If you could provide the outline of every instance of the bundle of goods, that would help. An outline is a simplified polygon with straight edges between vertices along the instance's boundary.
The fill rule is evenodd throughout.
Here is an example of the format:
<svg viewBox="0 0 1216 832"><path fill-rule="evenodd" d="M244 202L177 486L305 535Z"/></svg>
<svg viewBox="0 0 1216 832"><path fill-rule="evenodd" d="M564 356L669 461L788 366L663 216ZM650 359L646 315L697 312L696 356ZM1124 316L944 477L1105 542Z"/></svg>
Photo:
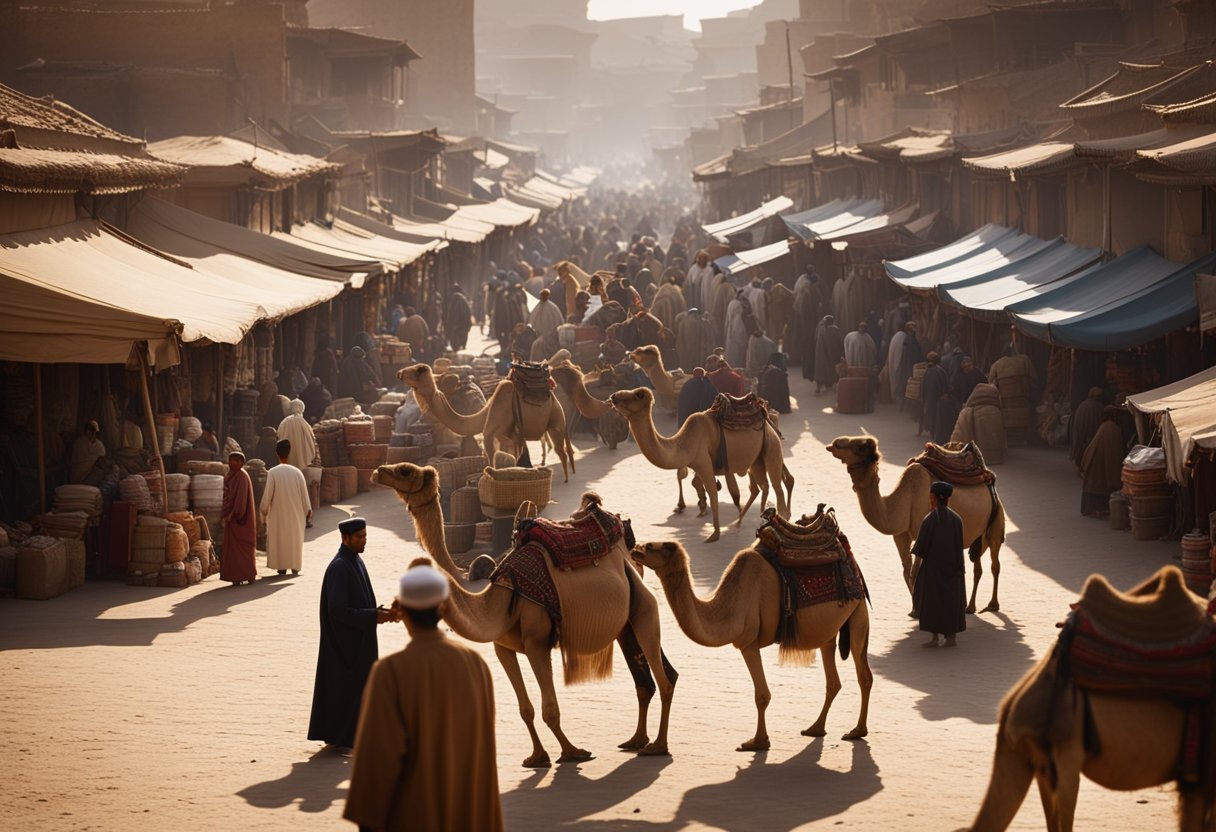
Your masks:
<svg viewBox="0 0 1216 832"><path fill-rule="evenodd" d="M19 598L33 600L46 600L63 594L69 587L69 573L67 555L63 541L48 536L32 536L25 539L18 548L16 559L16 590Z"/></svg>
<svg viewBox="0 0 1216 832"><path fill-rule="evenodd" d="M487 399L492 395L494 390L502 379L498 373L496 359L483 356L474 359L471 364L475 380Z"/></svg>
<svg viewBox="0 0 1216 832"><path fill-rule="evenodd" d="M183 511L189 509L189 489L191 479L189 475L182 473L166 474L166 510L170 512Z"/></svg>
<svg viewBox="0 0 1216 832"><path fill-rule="evenodd" d="M178 563L185 560L189 553L190 545L188 535L180 524L169 522L166 527L165 540L165 563Z"/></svg>
<svg viewBox="0 0 1216 832"><path fill-rule="evenodd" d="M1164 449L1138 445L1125 457L1122 468L1122 490L1130 498L1143 495L1157 496L1169 493L1169 488L1166 477L1167 469Z"/></svg>
<svg viewBox="0 0 1216 832"><path fill-rule="evenodd" d="M322 469L320 481L320 499L323 504L333 504L342 499L341 476L339 467L328 467Z"/></svg>
<svg viewBox="0 0 1216 832"><path fill-rule="evenodd" d="M423 448L420 446L396 446L390 445L387 452L386 460L387 464L396 464L404 462L409 462L417 464L421 463L423 459Z"/></svg>
<svg viewBox="0 0 1216 832"><path fill-rule="evenodd" d="M140 475L147 483L152 510L155 511L163 510L165 504L164 495L164 483L163 478L159 470L150 470L144 472Z"/></svg>
<svg viewBox="0 0 1216 832"><path fill-rule="evenodd" d="M152 503L147 482L142 476L135 474L123 478L119 483L119 492L121 500L135 506L137 511L144 512L152 510Z"/></svg>
<svg viewBox="0 0 1216 832"><path fill-rule="evenodd" d="M432 426L423 422L419 422L409 426L407 430L410 445L421 449L422 459L427 459L434 455L435 440Z"/></svg>
<svg viewBox="0 0 1216 832"><path fill-rule="evenodd" d="M176 413L157 414L155 418L157 441L157 445L162 456L171 455L173 451L173 445L178 433L179 418Z"/></svg>
<svg viewBox="0 0 1216 832"><path fill-rule="evenodd" d="M102 509L102 495L99 489L90 485L73 484L58 486L55 490L52 508L54 512L83 511L90 517L99 517Z"/></svg>
<svg viewBox="0 0 1216 832"><path fill-rule="evenodd" d="M81 540L89 523L89 515L82 511L69 511L67 512L53 512L34 516L32 522L46 534L53 537L69 540Z"/></svg>
<svg viewBox="0 0 1216 832"><path fill-rule="evenodd" d="M217 475L203 474L192 477L190 488L190 499L192 511L206 519L209 528L219 530L223 499L224 477Z"/></svg>
<svg viewBox="0 0 1216 832"><path fill-rule="evenodd" d="M399 340L391 335L379 335L378 337L381 359L382 375L387 380L395 377L396 372L403 367L410 365L413 361L413 351L410 344Z"/></svg>
<svg viewBox="0 0 1216 832"><path fill-rule="evenodd" d="M191 416L185 416L180 419L179 426L179 437L183 440L192 443L202 435L202 423L198 418Z"/></svg>
<svg viewBox="0 0 1216 832"><path fill-rule="evenodd" d="M372 420L374 431L374 440L377 444L382 443L387 445L390 441L393 430L394 420L392 415L373 415Z"/></svg>
<svg viewBox="0 0 1216 832"><path fill-rule="evenodd" d="M68 589L73 589L84 584L85 580L86 560L86 550L83 540L62 540L67 561L68 577Z"/></svg>
<svg viewBox="0 0 1216 832"><path fill-rule="evenodd" d="M478 483L479 498L482 504L493 509L514 511L526 502L532 502L539 508L544 508L550 501L552 489L552 468L522 468L518 467L498 468L485 467Z"/></svg>
<svg viewBox="0 0 1216 832"><path fill-rule="evenodd" d="M346 450L343 434L342 421L335 419L327 419L317 423L313 428L319 455L324 466L334 466L346 464Z"/></svg>
<svg viewBox="0 0 1216 832"><path fill-rule="evenodd" d="M491 543L493 535L493 525L492 521L487 520L475 523L475 542L481 544L487 544Z"/></svg>
<svg viewBox="0 0 1216 832"><path fill-rule="evenodd" d="M1007 438L1004 420L1000 407L1000 400L997 388L993 385L982 383L977 385L969 397L956 422L950 441L964 444L974 443L982 450L986 462L993 465L1003 463L1007 448Z"/></svg>
<svg viewBox="0 0 1216 832"><path fill-rule="evenodd" d="M161 587L180 588L186 587L189 582L186 573L185 562L175 562L162 565L159 571L159 575L157 585Z"/></svg>
<svg viewBox="0 0 1216 832"><path fill-rule="evenodd" d="M228 471L228 466L225 462L204 460L190 460L185 463L183 473L193 476L202 474L205 475L217 475L222 477Z"/></svg>
<svg viewBox="0 0 1216 832"><path fill-rule="evenodd" d="M184 561L185 572L188 584L192 585L201 581L204 576L202 566L200 560L194 557L190 557Z"/></svg>
<svg viewBox="0 0 1216 832"><path fill-rule="evenodd" d="M360 418L354 417L344 420L342 424L344 441L348 447L357 444L371 444L375 442L375 429L374 424L370 417L364 417Z"/></svg>
<svg viewBox="0 0 1216 832"><path fill-rule="evenodd" d="M9 591L15 589L16 575L17 548L9 545L0 545L0 590Z"/></svg>
<svg viewBox="0 0 1216 832"><path fill-rule="evenodd" d="M188 543L192 546L202 538L200 519L195 516L190 511L169 512L163 517L170 523L175 524L182 528L187 537Z"/></svg>
<svg viewBox="0 0 1216 832"><path fill-rule="evenodd" d="M166 561L166 544L169 522L163 518L140 514L132 538L131 560L127 567L128 574L138 573L145 576L151 573L158 573L160 568Z"/></svg>
<svg viewBox="0 0 1216 832"><path fill-rule="evenodd" d="M343 398L335 399L327 408L323 415L323 420L329 420L334 419L341 420L353 416L357 413L361 413L361 409L357 401L353 398Z"/></svg>
<svg viewBox="0 0 1216 832"><path fill-rule="evenodd" d="M928 367L928 365L925 361L914 364L912 376L908 380L905 390L905 398L915 401L920 401L923 378Z"/></svg>
<svg viewBox="0 0 1216 832"><path fill-rule="evenodd" d="M202 576L205 577L215 571L212 567L214 563L218 568L218 560L214 557L212 541L206 540L201 540L191 545L188 559L193 560L198 560L201 565Z"/></svg>
<svg viewBox="0 0 1216 832"><path fill-rule="evenodd" d="M359 491L367 491L371 485L370 478L375 469L387 463L387 453L389 446L385 444L353 444L347 447L351 462L357 471L357 487Z"/></svg>

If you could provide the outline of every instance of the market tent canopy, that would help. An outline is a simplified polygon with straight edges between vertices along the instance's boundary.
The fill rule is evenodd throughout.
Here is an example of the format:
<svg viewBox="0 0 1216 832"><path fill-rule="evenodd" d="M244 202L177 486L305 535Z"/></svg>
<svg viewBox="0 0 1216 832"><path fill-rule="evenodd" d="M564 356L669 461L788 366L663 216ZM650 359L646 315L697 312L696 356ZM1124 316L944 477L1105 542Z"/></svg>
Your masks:
<svg viewBox="0 0 1216 832"><path fill-rule="evenodd" d="M964 308L976 316L1002 321L1007 318L1003 311L1012 298L1022 299L1024 292L1051 285L1098 261L1103 253L1102 249L1077 247L1058 239L1033 255L998 268L979 276L938 287L940 301L952 306Z"/></svg>
<svg viewBox="0 0 1216 832"><path fill-rule="evenodd" d="M1198 312L1194 294L1194 277L1197 272L1207 270L1216 262L1215 253L1185 265L1169 261L1142 247L1102 267L1086 273L1084 277L1032 301L1016 305L1008 310L1015 325L1028 335L1064 347L1101 351L1113 351L1135 347L1156 339L1197 320Z"/></svg>
<svg viewBox="0 0 1216 832"><path fill-rule="evenodd" d="M790 254L791 244L785 239L766 246L726 255L715 260L715 264L724 272L729 275L737 274L746 270Z"/></svg>
<svg viewBox="0 0 1216 832"><path fill-rule="evenodd" d="M205 186L236 186L250 183L262 187L278 189L318 174L337 175L342 170L340 166L316 157L288 152L227 136L180 136L148 144L148 152L155 158L187 167L186 184Z"/></svg>
<svg viewBox="0 0 1216 832"><path fill-rule="evenodd" d="M804 240L818 240L825 234L872 217L882 212L882 202L875 199L836 199L812 209L797 214L787 215L782 218L789 230Z"/></svg>
<svg viewBox="0 0 1216 832"><path fill-rule="evenodd" d="M294 274L346 283L355 288L361 287L369 271L380 271L380 263L338 252L327 253L301 245L294 241L285 240L201 215L160 199L144 198L130 213L128 228L133 235L142 239L164 234L170 234L191 239L229 253L254 260Z"/></svg>
<svg viewBox="0 0 1216 832"><path fill-rule="evenodd" d="M1211 367L1199 373L1169 385L1128 397L1127 404L1137 415L1138 428L1142 441L1148 441L1153 432L1150 427L1150 419L1157 422L1161 432L1162 446L1165 450L1169 479L1180 483L1186 481L1187 464L1198 447L1216 451L1216 367Z"/></svg>
<svg viewBox="0 0 1216 832"><path fill-rule="evenodd" d="M426 243L413 243L384 237L362 229L341 219L336 219L331 229L315 222L293 226L291 232L273 232L276 238L300 243L330 253L362 256L379 263L384 271L398 271L413 263L426 253L437 248L437 240Z"/></svg>
<svg viewBox="0 0 1216 832"><path fill-rule="evenodd" d="M701 226L705 232L721 241L726 241L729 236L745 231L758 224L772 217L777 216L793 207L793 202L789 197L780 196L745 214L715 223Z"/></svg>
<svg viewBox="0 0 1216 832"><path fill-rule="evenodd" d="M816 238L823 241L833 241L854 238L886 231L904 226L918 211L918 206L910 205L892 212L879 212L833 230L829 230Z"/></svg>
<svg viewBox="0 0 1216 832"><path fill-rule="evenodd" d="M482 204L464 205L457 210L456 214L478 221L492 224L501 228L511 228L534 223L539 219L539 209L521 205L505 198L501 198L491 202Z"/></svg>
<svg viewBox="0 0 1216 832"><path fill-rule="evenodd" d="M47 351L23 360L99 363L125 363L130 351L132 333L150 320L159 321L159 337L179 328L181 340L237 344L257 321L268 316L257 291L239 282L199 271L127 241L95 221L83 220L59 226L0 237L0 272L7 287L21 290L5 294L0 331L0 352L10 356L28 353L35 345ZM115 308L115 332L96 331L107 324L89 316L89 305ZM174 362L157 349L156 366ZM9 316L28 317L28 322L9 321Z"/></svg>
<svg viewBox="0 0 1216 832"><path fill-rule="evenodd" d="M970 157L962 159L964 167L977 174L1014 180L1019 176L1048 173L1061 170L1075 163L1076 158L1073 144L1069 142L1048 141L977 157Z"/></svg>
<svg viewBox="0 0 1216 832"><path fill-rule="evenodd" d="M897 261L889 261L883 264L888 276L897 283L901 283L905 279L920 275L969 256L985 248L998 244L1007 239L1017 235L1016 231L1006 227L988 224L946 246L912 257Z"/></svg>
<svg viewBox="0 0 1216 832"><path fill-rule="evenodd" d="M443 221L426 221L396 217L392 217L392 227L416 242L424 242L434 240L445 240L453 242L474 244L482 241L491 233L493 226L488 223L473 227L466 223Z"/></svg>
<svg viewBox="0 0 1216 832"><path fill-rule="evenodd" d="M959 241L947 247L952 249L958 246L964 253L960 256L946 256L944 262L932 268L927 268L909 277L897 277L892 274L892 267L899 267L901 263L887 264L888 275L899 285L906 290L922 293L936 292L943 286L959 285L1035 255L1044 250L1059 244L1059 240L1046 240L1027 234L1014 233L1008 236L1000 236L995 242L976 248L963 241Z"/></svg>

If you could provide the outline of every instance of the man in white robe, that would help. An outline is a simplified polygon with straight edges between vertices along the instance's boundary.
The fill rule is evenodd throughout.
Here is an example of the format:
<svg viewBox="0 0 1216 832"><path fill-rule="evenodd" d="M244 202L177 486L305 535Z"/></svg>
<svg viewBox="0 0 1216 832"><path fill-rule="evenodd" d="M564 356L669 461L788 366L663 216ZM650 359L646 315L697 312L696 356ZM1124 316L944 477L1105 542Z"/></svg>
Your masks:
<svg viewBox="0 0 1216 832"><path fill-rule="evenodd" d="M707 310L709 306L712 280L714 276L713 270L709 263L708 253L702 249L696 255L694 264L688 269L685 286L685 296L689 306L696 307Z"/></svg>
<svg viewBox="0 0 1216 832"><path fill-rule="evenodd" d="M543 288L540 292L540 302L532 311L529 316L529 323L536 332L539 339L555 332L559 326L565 323L565 317L555 303L550 300L550 291Z"/></svg>
<svg viewBox="0 0 1216 832"><path fill-rule="evenodd" d="M290 413L279 424L277 430L277 438L291 443L291 456L287 461L301 471L312 463L317 456L317 447L313 429L304 416L306 404L298 398L289 402ZM335 464L333 460L329 464Z"/></svg>
<svg viewBox="0 0 1216 832"><path fill-rule="evenodd" d="M283 575L288 568L297 575L301 569L305 530L312 513L307 484L301 471L289 462L292 449L290 441L282 439L275 448L280 463L269 470L259 509L267 534L267 567Z"/></svg>

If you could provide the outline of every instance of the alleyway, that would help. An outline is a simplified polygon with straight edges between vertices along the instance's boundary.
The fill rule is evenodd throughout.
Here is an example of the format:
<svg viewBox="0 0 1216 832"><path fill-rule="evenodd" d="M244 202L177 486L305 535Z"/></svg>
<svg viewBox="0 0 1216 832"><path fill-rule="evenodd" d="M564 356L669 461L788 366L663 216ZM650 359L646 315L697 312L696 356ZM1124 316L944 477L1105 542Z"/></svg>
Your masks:
<svg viewBox="0 0 1216 832"><path fill-rule="evenodd" d="M1171 560L1176 543L1143 543L1079 515L1079 484L1062 452L1015 447L997 475L1010 523L1002 559L1001 612L971 617L955 651L921 651L894 545L862 520L846 472L822 447L835 436L868 430L881 438L885 490L918 446L913 424L889 406L863 417L837 415L799 379L791 379L796 411L782 420L789 468L797 478L794 512L812 511L818 501L834 505L866 575L873 599L871 657L875 675L867 741L851 744L838 739L857 719L858 697L851 663L840 665L845 688L833 707L827 739L812 741L798 734L817 714L823 690L822 669L777 668L775 649L764 655L773 697L768 713L773 750L756 755L733 750L755 728L751 682L737 650L698 648L679 631L662 598L665 650L681 674L674 703L670 758L634 758L615 749L633 730L636 696L622 663L611 682L559 690L565 727L573 740L598 755L588 763L532 772L519 766L529 747L508 685L488 646L481 647L495 674L500 776L508 828L789 830L803 828L944 830L969 824L989 778L997 702L1012 683L1051 646L1056 626L1087 575L1100 570L1124 588ZM0 668L6 717L0 725L0 770L5 771L5 827L26 830L293 830L350 828L341 819L349 761L315 754L320 746L305 739L316 653L318 592L323 568L337 544L336 522L349 512L364 514L371 523L366 559L379 596L386 603L405 564L419 552L409 518L391 493L375 489L351 505L320 510L299 578L266 576L252 587L231 588L215 579L175 592L99 581L51 602L0 601ZM757 514L717 544L700 544L708 529L692 513L673 517L674 475L654 470L629 442L613 453L582 438L577 474L567 486L557 482L549 516L566 516L587 487L601 491L609 508L630 515L639 540L675 538L690 546L698 592L707 594L736 550L751 540ZM1175 822L1172 789L1117 795L1084 783L1076 813L1079 829L1165 829ZM1038 798L1030 793L1014 827L1043 828ZM380 628L381 654L400 649L406 638L401 626ZM987 573L979 593L981 607L992 592ZM661 597L658 581L648 572L645 582Z"/></svg>

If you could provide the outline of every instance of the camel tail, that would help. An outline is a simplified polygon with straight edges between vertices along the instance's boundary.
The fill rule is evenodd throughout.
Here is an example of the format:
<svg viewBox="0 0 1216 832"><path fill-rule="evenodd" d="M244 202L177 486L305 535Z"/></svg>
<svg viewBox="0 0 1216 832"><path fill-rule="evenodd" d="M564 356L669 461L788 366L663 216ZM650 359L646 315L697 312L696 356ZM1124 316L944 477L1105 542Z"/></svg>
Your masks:
<svg viewBox="0 0 1216 832"><path fill-rule="evenodd" d="M849 620L846 619L841 628L839 634L839 643L840 659L847 660L849 656L850 648L851 630Z"/></svg>
<svg viewBox="0 0 1216 832"><path fill-rule="evenodd" d="M564 683L568 686L606 679L612 677L613 657L615 642L611 642L603 649L590 654L578 653L562 646L561 650L564 674Z"/></svg>

